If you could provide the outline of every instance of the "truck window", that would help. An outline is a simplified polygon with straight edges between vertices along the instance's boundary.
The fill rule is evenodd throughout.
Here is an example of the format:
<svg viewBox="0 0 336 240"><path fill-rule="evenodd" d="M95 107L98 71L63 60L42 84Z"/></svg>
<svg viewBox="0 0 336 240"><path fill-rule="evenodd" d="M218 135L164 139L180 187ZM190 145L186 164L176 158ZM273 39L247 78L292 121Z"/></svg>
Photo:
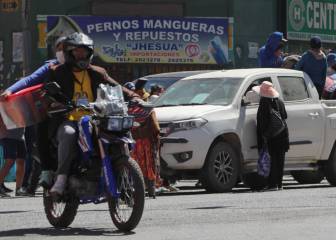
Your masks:
<svg viewBox="0 0 336 240"><path fill-rule="evenodd" d="M251 89L254 88L252 87L261 85L262 82L267 81L272 82L271 78L269 77L264 77L266 78L262 78L254 80L245 91L243 96L243 100L250 103L251 104L259 104L260 98L260 96Z"/></svg>
<svg viewBox="0 0 336 240"><path fill-rule="evenodd" d="M258 86L261 85L262 82L267 81L272 82L271 78L269 77L264 77L266 78L262 78L254 80L245 91L244 94L245 97L246 95L246 93L250 91L251 91L254 86Z"/></svg>
<svg viewBox="0 0 336 240"><path fill-rule="evenodd" d="M309 94L303 78L297 77L278 77L279 82L283 95L284 101L291 101L304 100L309 98Z"/></svg>

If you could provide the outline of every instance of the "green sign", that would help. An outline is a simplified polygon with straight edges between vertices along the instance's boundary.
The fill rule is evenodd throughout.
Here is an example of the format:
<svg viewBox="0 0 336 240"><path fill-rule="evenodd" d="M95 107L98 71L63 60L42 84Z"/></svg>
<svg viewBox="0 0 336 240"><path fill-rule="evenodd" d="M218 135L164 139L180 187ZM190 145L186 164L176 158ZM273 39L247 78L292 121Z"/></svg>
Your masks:
<svg viewBox="0 0 336 240"><path fill-rule="evenodd" d="M309 40L313 36L319 35L324 42L336 42L336 0L287 0L287 11L288 15L287 22L287 35L288 39L299 40Z"/></svg>

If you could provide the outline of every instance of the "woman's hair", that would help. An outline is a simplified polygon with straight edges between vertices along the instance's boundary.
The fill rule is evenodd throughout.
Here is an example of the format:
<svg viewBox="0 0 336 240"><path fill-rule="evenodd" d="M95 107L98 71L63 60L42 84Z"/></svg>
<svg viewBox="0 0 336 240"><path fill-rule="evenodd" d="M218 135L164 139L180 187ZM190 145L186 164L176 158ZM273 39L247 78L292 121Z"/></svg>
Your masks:
<svg viewBox="0 0 336 240"><path fill-rule="evenodd" d="M150 94L152 95L156 92L160 92L162 90L162 86L161 88L160 86L155 84L156 85L151 86L151 90Z"/></svg>

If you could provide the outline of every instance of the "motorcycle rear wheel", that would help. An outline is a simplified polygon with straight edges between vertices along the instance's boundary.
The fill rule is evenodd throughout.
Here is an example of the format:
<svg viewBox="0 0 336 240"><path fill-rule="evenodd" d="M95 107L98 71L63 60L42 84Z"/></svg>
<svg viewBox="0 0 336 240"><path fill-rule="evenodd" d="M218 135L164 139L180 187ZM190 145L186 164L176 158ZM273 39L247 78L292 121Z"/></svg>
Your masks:
<svg viewBox="0 0 336 240"><path fill-rule="evenodd" d="M134 229L138 224L141 219L143 213L145 198L145 189L143 176L140 168L136 161L130 158L126 161L124 161L115 166L115 172L117 184L118 192L120 192L120 198L114 198L111 196L108 197L108 202L110 215L114 224L119 230L126 231L130 231Z"/></svg>
<svg viewBox="0 0 336 240"><path fill-rule="evenodd" d="M69 226L73 221L77 213L79 202L77 199L72 199L65 202L63 201L56 201L48 194L48 190L44 190L43 197L43 201L45 213L48 220L51 225L57 228L64 228Z"/></svg>

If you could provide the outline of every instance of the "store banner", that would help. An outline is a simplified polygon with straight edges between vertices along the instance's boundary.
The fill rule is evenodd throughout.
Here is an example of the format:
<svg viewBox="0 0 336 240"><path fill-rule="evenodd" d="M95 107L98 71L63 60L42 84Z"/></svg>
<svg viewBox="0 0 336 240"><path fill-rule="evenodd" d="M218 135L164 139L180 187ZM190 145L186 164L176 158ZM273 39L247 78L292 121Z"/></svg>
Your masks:
<svg viewBox="0 0 336 240"><path fill-rule="evenodd" d="M336 4L335 0L287 0L287 10L288 14L287 25L287 35L288 39L299 40L309 40L312 36L319 35L324 42L336 43Z"/></svg>
<svg viewBox="0 0 336 240"><path fill-rule="evenodd" d="M232 61L232 52L233 48L232 43L233 22L232 18L182 18L136 17L111 17L89 16L47 16L48 32L47 39L56 39L58 36L70 34L72 32L79 31L89 35L95 41L95 54L101 58L104 62L115 63L160 63L183 64L214 64L225 65Z"/></svg>

